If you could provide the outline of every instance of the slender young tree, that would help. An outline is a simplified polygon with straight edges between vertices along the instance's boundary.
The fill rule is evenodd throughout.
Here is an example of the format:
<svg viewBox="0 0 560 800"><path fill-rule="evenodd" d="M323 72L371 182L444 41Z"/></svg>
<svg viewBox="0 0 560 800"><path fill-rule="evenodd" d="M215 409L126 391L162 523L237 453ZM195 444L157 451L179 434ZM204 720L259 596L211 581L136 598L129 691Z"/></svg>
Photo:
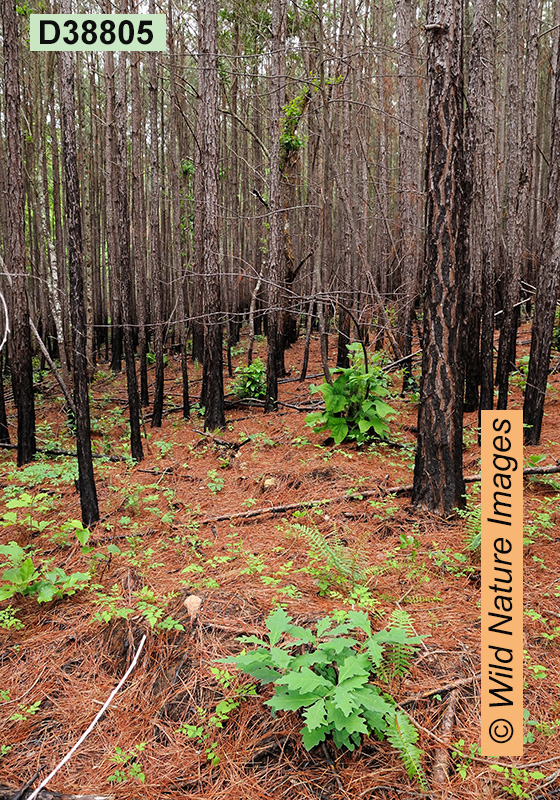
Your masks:
<svg viewBox="0 0 560 800"><path fill-rule="evenodd" d="M469 81L467 90L466 151L466 166L470 191L469 216L469 260L470 266L466 305L467 321L464 353L465 367L465 410L490 409L493 405L494 270L498 251L497 173L496 143L495 70L490 68L495 65L496 45L496 4L491 0L475 0L473 6L472 40L469 64Z"/></svg>
<svg viewBox="0 0 560 800"><path fill-rule="evenodd" d="M400 255L401 267L401 285L398 292L399 344L403 358L409 356L412 348L413 318L414 304L417 293L419 255L420 211L419 171L418 164L420 153L415 105L418 101L415 87L417 83L415 41L416 4L411 0L398 0L396 8L396 37L399 79L398 84L399 108L399 214L401 241ZM403 391L413 385L410 358L404 364Z"/></svg>
<svg viewBox="0 0 560 800"><path fill-rule="evenodd" d="M423 304L424 314L421 390L418 420L418 435L413 488L413 503L417 507L449 514L454 507L463 504L464 487L462 457L463 372L460 348L462 332L462 291L464 264L462 218L464 169L463 164L462 120L463 85L462 70L462 0L428 0L426 30L428 49L428 89L429 95L426 173L426 224L424 292Z"/></svg>
<svg viewBox="0 0 560 800"><path fill-rule="evenodd" d="M80 191L78 175L75 122L74 73L74 61L72 52L61 52L60 56L61 72L61 110L62 144L68 237L68 266L70 290L70 310L72 334L74 393L74 403L76 410L76 436L79 476L80 499L83 525L90 526L99 520L99 512L92 460L86 345L86 315L84 292Z"/></svg>
<svg viewBox="0 0 560 800"><path fill-rule="evenodd" d="M528 0L523 4L516 0L508 0L507 42L507 83L508 117L507 122L506 267L504 275L504 307L500 335L496 379L499 391L497 409L507 409L509 374L515 366L517 331L519 312L517 302L519 298L526 237L534 155L533 151L535 136L537 78L539 43L539 18L540 0ZM526 13L525 43L522 36L523 19L523 7ZM524 63L522 57L523 50L525 54Z"/></svg>
<svg viewBox="0 0 560 800"><path fill-rule="evenodd" d="M138 462L144 459L140 428L140 401L138 389L132 328L132 304L133 286L130 262L130 231L128 213L127 162L126 135L126 54L122 51L119 55L118 74L118 87L115 113L117 132L117 167L118 171L117 208L119 242L120 292L122 308L123 333L125 354L132 458Z"/></svg>
<svg viewBox="0 0 560 800"><path fill-rule="evenodd" d="M160 185L159 162L158 129L158 77L156 53L149 53L149 85L150 131L151 178L150 205L150 256L152 291L154 303L155 331L155 374L154 397L151 427L161 427L162 421L164 394L164 356L163 352L164 338L164 328L162 310L162 286L160 220ZM155 14L155 0L150 0L149 9L149 14Z"/></svg>
<svg viewBox="0 0 560 800"><path fill-rule="evenodd" d="M284 101L285 72L286 4L285 0L273 0L272 9L271 73L270 80L270 161L269 206L270 210L268 268L269 290L269 309L267 315L267 358L265 411L276 410L278 397L278 381L279 351L282 346L280 331L280 280L283 249L283 223L280 211L282 203L282 190L280 166L280 124L282 108Z"/></svg>
<svg viewBox="0 0 560 800"><path fill-rule="evenodd" d="M225 414L223 388L223 367L219 261L219 248L218 229L219 221L218 192L218 154L219 132L218 100L219 96L218 73L217 0L199 0L199 22L201 29L201 49L199 57L199 74L203 74L202 89L199 93L200 115L204 117L203 140L201 144L201 157L203 208L202 251L204 282L203 296L204 310L204 346L202 400L205 408L205 429L213 430L225 426Z"/></svg>
<svg viewBox="0 0 560 800"><path fill-rule="evenodd" d="M14 0L4 0L0 3L3 28L4 83L6 146L7 169L9 177L7 182L5 246L6 271L10 281L10 363L14 398L17 409L17 465L21 466L32 460L36 450L32 357L25 252L25 221L23 175L22 137L20 125L20 95L18 18Z"/></svg>
<svg viewBox="0 0 560 800"><path fill-rule="evenodd" d="M554 74L555 88L553 108L548 196L543 219L542 245L537 284L529 364L524 403L525 440L527 444L536 445L540 439L547 383L548 379L553 331L560 278L560 46L557 46L557 58Z"/></svg>

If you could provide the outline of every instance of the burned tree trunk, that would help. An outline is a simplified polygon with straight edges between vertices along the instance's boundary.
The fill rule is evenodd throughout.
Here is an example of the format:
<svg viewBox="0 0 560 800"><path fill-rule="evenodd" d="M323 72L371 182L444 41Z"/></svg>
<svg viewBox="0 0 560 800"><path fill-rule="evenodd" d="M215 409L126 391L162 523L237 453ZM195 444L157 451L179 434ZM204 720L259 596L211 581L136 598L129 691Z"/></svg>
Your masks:
<svg viewBox="0 0 560 800"><path fill-rule="evenodd" d="M540 438L549 367L557 297L560 280L560 45L557 49L557 59L555 75L555 90L552 123L550 167L548 183L548 197L544 213L541 257L539 266L532 333L529 365L524 404L524 424L530 427L526 428L525 439L527 444L538 444Z"/></svg>
<svg viewBox="0 0 560 800"><path fill-rule="evenodd" d="M7 183L5 249L6 272L11 278L10 326L10 363L15 404L17 408L17 465L21 466L31 461L36 451L32 356L25 256L25 221L23 179L22 138L20 127L20 98L18 20L15 3L11 0L0 3L3 27L4 61L4 112L6 136L7 169L9 177Z"/></svg>
<svg viewBox="0 0 560 800"><path fill-rule="evenodd" d="M204 75L203 90L199 97L204 118L204 132L201 157L203 204L203 224L202 235L204 286L203 302L204 308L204 347L202 401L205 408L205 428L212 430L225 426L225 414L223 388L222 324L221 324L218 225L218 152L219 130L218 105L217 0L201 0L199 8L201 31L201 47L199 69Z"/></svg>
<svg viewBox="0 0 560 800"><path fill-rule="evenodd" d="M414 476L413 500L414 506L448 514L463 502L464 486L462 462L463 373L460 348L462 329L461 305L464 264L462 220L463 190L462 92L462 0L428 0L427 19L429 101L426 176L426 217L425 272L423 292L424 316L421 393L418 421L418 440Z"/></svg>
<svg viewBox="0 0 560 800"><path fill-rule="evenodd" d="M99 511L92 459L86 345L86 315L84 290L80 192L78 174L75 121L74 74L73 54L63 51L60 55L61 69L61 103L62 153L64 169L68 239L68 266L70 290L70 310L72 333L74 391L74 403L76 411L76 440L78 461L80 501L83 525L90 526L99 520Z"/></svg>

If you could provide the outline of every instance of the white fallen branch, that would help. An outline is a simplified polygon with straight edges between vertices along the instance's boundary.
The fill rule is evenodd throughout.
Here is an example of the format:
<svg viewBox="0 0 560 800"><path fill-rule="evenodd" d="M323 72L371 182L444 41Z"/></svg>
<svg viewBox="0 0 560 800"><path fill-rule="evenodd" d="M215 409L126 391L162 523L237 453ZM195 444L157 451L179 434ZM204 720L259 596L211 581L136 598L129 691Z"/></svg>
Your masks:
<svg viewBox="0 0 560 800"><path fill-rule="evenodd" d="M72 756L93 730L96 725L111 703L112 701L136 666L137 662L146 640L146 635L144 635L141 641L133 660L122 678L103 705L100 710L84 733L67 754L41 783L28 798L28 800L35 800L42 789L44 789L50 781L65 764L69 761Z"/></svg>

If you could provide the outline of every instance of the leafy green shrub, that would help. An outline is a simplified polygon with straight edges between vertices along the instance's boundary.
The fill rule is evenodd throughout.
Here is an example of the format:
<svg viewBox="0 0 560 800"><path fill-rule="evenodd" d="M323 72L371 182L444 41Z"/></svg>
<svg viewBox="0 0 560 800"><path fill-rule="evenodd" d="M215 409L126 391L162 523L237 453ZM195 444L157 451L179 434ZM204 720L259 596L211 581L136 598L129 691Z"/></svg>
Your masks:
<svg viewBox="0 0 560 800"><path fill-rule="evenodd" d="M59 567L50 568L51 560L47 560L37 569L34 564L32 555L12 540L8 545L0 545L0 559L3 557L0 567L9 567L2 572L2 581L0 585L0 601L11 598L16 594L29 595L36 595L38 602L48 602L54 598L72 594L88 585L90 578L90 573L76 572L68 575Z"/></svg>
<svg viewBox="0 0 560 800"><path fill-rule="evenodd" d="M236 665L238 669L265 684L274 683L276 693L266 702L274 714L280 710L301 711L306 724L301 731L305 749L310 750L331 735L335 746L352 750L361 743L362 735L374 734L381 740L386 737L399 752L410 776L417 777L423 788L427 788L421 761L421 751L414 745L419 735L405 713L398 709L392 697L370 682L370 677L384 668L386 646L406 644L410 649L420 641L420 637L409 637L406 631L398 628L372 633L367 613L355 611L348 612L337 625L330 616L319 620L315 635L306 627L293 625L284 609L278 608L267 618L268 642L254 636L240 637L240 641L257 645L256 649L219 660ZM353 629L365 633L365 642L347 635Z"/></svg>
<svg viewBox="0 0 560 800"><path fill-rule="evenodd" d="M257 358L249 365L242 367L237 367L235 371L237 378L233 385L233 390L237 397L241 399L246 398L263 399L266 395L266 370L265 366L261 360Z"/></svg>
<svg viewBox="0 0 560 800"><path fill-rule="evenodd" d="M345 369L338 369L333 372L338 375L331 385L325 382L319 386L311 385L310 394L321 392L325 403L325 410L314 412L306 416L306 423L319 433L329 429L336 444L349 440L361 444L375 435L385 440L389 432L385 419L395 411L380 398L387 396L386 379L379 367L370 366L366 372L360 344L354 343L347 346L350 352L350 366Z"/></svg>

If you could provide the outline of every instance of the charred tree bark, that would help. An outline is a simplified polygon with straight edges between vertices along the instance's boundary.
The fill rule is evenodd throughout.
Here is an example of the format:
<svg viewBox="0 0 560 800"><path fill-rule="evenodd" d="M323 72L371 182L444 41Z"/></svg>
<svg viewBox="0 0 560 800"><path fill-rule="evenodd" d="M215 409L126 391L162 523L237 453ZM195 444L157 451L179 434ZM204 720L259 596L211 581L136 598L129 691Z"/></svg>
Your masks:
<svg viewBox="0 0 560 800"><path fill-rule="evenodd" d="M470 269L466 303L465 374L465 411L493 408L494 271L497 255L498 214L497 210L496 145L495 75L494 71L496 48L496 6L493 0L475 0L473 8L473 28L469 70L468 101L468 115L466 127L466 162L470 192L469 237L469 257Z"/></svg>
<svg viewBox="0 0 560 800"><path fill-rule="evenodd" d="M11 277L11 290L10 315L11 333L9 342L12 383L17 413L17 465L21 466L31 461L36 451L32 356L25 256L25 222L23 176L22 137L20 126L20 93L18 27L18 19L14 0L6 0L0 4L3 28L4 62L4 112L6 136L6 157L8 174L6 207L5 256L7 274Z"/></svg>
<svg viewBox="0 0 560 800"><path fill-rule="evenodd" d="M149 396L147 372L147 332L146 328L147 316L146 277L146 252L145 243L146 219L144 193L142 147L142 130L145 129L143 117L139 75L140 59L138 52L131 52L131 99L132 103L131 126L132 188L132 204L131 213L133 244L137 282L137 303L139 328L138 341L140 381L140 400L143 407L149 405Z"/></svg>
<svg viewBox="0 0 560 800"><path fill-rule="evenodd" d="M500 335L496 379L499 391L497 408L502 410L507 408L508 398L509 374L515 366L516 356L516 345L519 310L516 306L519 296L528 218L530 193L532 182L533 152L535 133L539 42L539 0L530 0L525 4L526 14L526 39L524 48L521 34L523 5L517 0L509 0L507 31L508 62L507 66L508 98L507 142L508 146L507 167L507 193L506 246L507 260L504 278L504 307ZM524 72L521 68L523 48L525 52Z"/></svg>
<svg viewBox="0 0 560 800"><path fill-rule="evenodd" d="M199 59L199 71L204 74L203 91L199 97L200 113L204 118L204 133L201 157L203 204L203 233L204 311L204 347L202 401L205 408L205 430L225 427L225 413L223 389L223 365L219 262L218 215L218 153L219 131L218 104L217 0L200 0L199 9L201 32L201 49Z"/></svg>
<svg viewBox="0 0 560 800"><path fill-rule="evenodd" d="M398 292L399 346L403 357L409 356L412 350L414 304L417 294L419 251L418 241L420 234L420 195L418 162L420 153L415 110L417 83L415 49L415 22L416 4L409 0L398 0L396 10L396 28L399 80L399 212L401 241L400 256L401 285ZM403 391L414 387L409 358L403 367Z"/></svg>
<svg viewBox="0 0 560 800"><path fill-rule="evenodd" d="M555 85L552 124L550 166L548 185L548 196L543 218L542 245L538 275L529 364L524 404L524 424L528 426L525 433L526 444L537 445L540 439L545 397L548 378L553 331L560 278L560 46L558 46L554 77Z"/></svg>
<svg viewBox="0 0 560 800"><path fill-rule="evenodd" d="M143 461L143 451L140 428L140 401L138 389L132 328L131 303L133 288L130 260L130 236L128 212L126 126L126 54L122 51L119 55L118 76L118 89L115 115L117 126L117 170L118 174L117 203L118 231L119 241L120 291L128 394L131 450L131 456L136 461Z"/></svg>
<svg viewBox="0 0 560 800"><path fill-rule="evenodd" d="M74 64L72 53L63 51L60 55L61 73L61 106L62 152L64 167L68 240L68 266L70 290L70 310L72 334L74 393L73 399L76 411L76 440L78 461L80 501L83 525L90 526L99 520L99 509L92 461L88 382L86 349L87 345L86 316L84 288L80 191L78 173L75 123Z"/></svg>
<svg viewBox="0 0 560 800"><path fill-rule="evenodd" d="M462 99L463 95L462 62L462 0L428 0L426 29L428 46L428 89L429 93L426 186L427 190L424 295L424 318L421 393L418 421L418 439L414 476L413 503L417 507L449 514L454 507L463 504L464 485L462 465L463 372L460 348L462 332L462 291L464 263L462 221L463 187Z"/></svg>
<svg viewBox="0 0 560 800"><path fill-rule="evenodd" d="M276 410L278 397L278 381L283 353L281 330L280 287L281 266L283 254L282 197L282 185L280 167L280 122L284 96L285 70L286 0L272 0L272 25L270 99L270 171L269 194L270 221L269 232L269 259L268 270L269 286L268 293L269 307L267 315L267 359L265 411Z"/></svg>
<svg viewBox="0 0 560 800"><path fill-rule="evenodd" d="M151 276L155 329L155 373L154 396L151 427L161 427L162 421L164 393L164 324L162 312L162 280L159 205L160 184L158 142L158 82L156 53L152 52L149 57L150 142L151 162L150 223L150 252ZM155 0L150 0L149 13L155 14Z"/></svg>
<svg viewBox="0 0 560 800"><path fill-rule="evenodd" d="M106 138L105 145L106 167L107 232L109 273L111 328L111 371L120 373L122 366L122 346L123 340L121 286L121 279L119 275L120 253L120 243L118 235L118 209L118 185L119 175L117 165L117 151L115 129L115 105L114 54L110 51L105 51L104 71L106 94Z"/></svg>

